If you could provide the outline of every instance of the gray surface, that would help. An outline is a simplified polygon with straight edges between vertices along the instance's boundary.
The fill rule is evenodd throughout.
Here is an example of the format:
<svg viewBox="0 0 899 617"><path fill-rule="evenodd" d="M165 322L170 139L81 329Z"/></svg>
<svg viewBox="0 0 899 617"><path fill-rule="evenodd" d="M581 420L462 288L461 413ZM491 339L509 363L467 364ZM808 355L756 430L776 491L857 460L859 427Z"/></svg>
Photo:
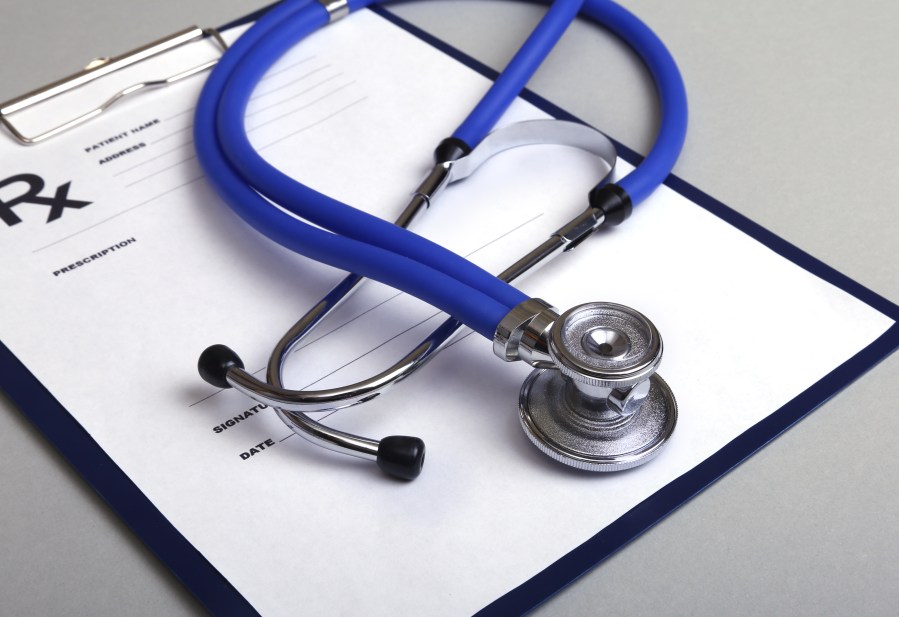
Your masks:
<svg viewBox="0 0 899 617"><path fill-rule="evenodd" d="M687 148L676 172L682 177L891 300L899 302L899 264L895 250L899 180L899 43L894 39L899 10L895 3L727 2L640 0L625 3L657 30L678 59L688 84L692 116ZM792 614L839 615L899 615L899 497L896 490L899 381L899 358L895 355L670 517L538 610L536 614L719 615ZM7 400L0 401L0 542L0 613L12 615L203 615L203 610ZM213 26L259 6L251 0L211 0L75 3L50 0L5 1L0 9L1 101L69 72L92 56L116 53L191 23ZM586 27L576 27L535 82L534 89L643 152L651 135L646 79L635 76L633 62ZM508 58L523 32L537 17L536 9L499 3L418 3L397 11L496 67Z"/></svg>

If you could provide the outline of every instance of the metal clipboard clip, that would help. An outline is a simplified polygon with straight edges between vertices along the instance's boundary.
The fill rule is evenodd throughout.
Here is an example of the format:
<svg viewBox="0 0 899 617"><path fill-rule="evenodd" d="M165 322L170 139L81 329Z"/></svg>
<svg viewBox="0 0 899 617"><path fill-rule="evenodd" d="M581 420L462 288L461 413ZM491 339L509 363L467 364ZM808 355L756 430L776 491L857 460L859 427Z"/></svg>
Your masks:
<svg viewBox="0 0 899 617"><path fill-rule="evenodd" d="M216 29L192 27L186 29L113 58L100 58L92 61L82 71L0 104L0 120L20 143L30 145L41 142L82 124L98 116L121 99L144 90L164 87L209 69L217 63L217 58L178 72L165 78L138 82L118 91L97 107L50 129L30 137L23 134L11 123L10 116L66 93L112 73L193 42L208 38L214 41L224 53L228 46Z"/></svg>

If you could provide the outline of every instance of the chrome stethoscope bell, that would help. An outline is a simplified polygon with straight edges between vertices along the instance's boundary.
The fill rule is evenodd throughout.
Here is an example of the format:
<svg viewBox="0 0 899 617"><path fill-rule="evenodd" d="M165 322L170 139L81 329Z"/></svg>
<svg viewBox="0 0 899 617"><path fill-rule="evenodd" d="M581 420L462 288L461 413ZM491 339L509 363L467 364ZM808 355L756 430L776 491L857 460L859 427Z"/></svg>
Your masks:
<svg viewBox="0 0 899 617"><path fill-rule="evenodd" d="M644 315L624 305L595 302L574 307L549 323L545 316L542 337L546 341L540 359L531 363L537 366L522 386L519 401L521 423L529 439L543 452L555 460L580 469L595 471L617 471L641 465L657 455L673 433L677 418L677 404L670 388L655 372L661 361L663 346L658 330ZM539 330L539 315L531 322L531 332L536 322Z"/></svg>

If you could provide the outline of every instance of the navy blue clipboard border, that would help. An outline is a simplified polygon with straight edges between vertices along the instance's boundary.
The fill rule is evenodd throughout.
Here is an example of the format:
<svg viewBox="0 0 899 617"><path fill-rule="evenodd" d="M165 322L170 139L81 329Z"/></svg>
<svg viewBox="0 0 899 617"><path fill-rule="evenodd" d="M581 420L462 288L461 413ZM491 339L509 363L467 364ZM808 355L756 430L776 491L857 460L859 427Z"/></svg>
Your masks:
<svg viewBox="0 0 899 617"><path fill-rule="evenodd" d="M180 533L30 371L0 341L0 367L3 389L41 432L124 521L214 615L259 615L226 578ZM480 616L502 616L525 613L538 605L654 525L878 363L899 346L899 324L894 324L887 332L767 418L758 423L691 470L662 488L568 554L476 613ZM665 184L793 262L899 322L898 307L673 175ZM374 12L492 80L496 72L379 6ZM577 121L572 115L529 91L524 92L525 99L557 117ZM642 157L617 143L621 156L635 165ZM222 30L256 19L266 8L223 27Z"/></svg>

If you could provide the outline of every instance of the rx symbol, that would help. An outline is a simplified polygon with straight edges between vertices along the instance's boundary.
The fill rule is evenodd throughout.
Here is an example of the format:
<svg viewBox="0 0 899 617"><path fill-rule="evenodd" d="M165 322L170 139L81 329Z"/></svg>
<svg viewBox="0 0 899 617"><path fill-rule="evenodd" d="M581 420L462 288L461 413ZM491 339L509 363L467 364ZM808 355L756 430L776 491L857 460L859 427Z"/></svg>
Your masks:
<svg viewBox="0 0 899 617"><path fill-rule="evenodd" d="M48 223L60 218L65 208L81 208L93 202L69 199L68 194L71 184L71 180L57 187L55 193L52 197L39 195L44 188L45 182L41 177L35 174L20 174L0 181L0 189L15 183L24 183L28 186L24 193L8 201L0 200L0 217L9 227L21 223L21 218L12 211L13 207L25 203L40 205L50 207L47 222Z"/></svg>

